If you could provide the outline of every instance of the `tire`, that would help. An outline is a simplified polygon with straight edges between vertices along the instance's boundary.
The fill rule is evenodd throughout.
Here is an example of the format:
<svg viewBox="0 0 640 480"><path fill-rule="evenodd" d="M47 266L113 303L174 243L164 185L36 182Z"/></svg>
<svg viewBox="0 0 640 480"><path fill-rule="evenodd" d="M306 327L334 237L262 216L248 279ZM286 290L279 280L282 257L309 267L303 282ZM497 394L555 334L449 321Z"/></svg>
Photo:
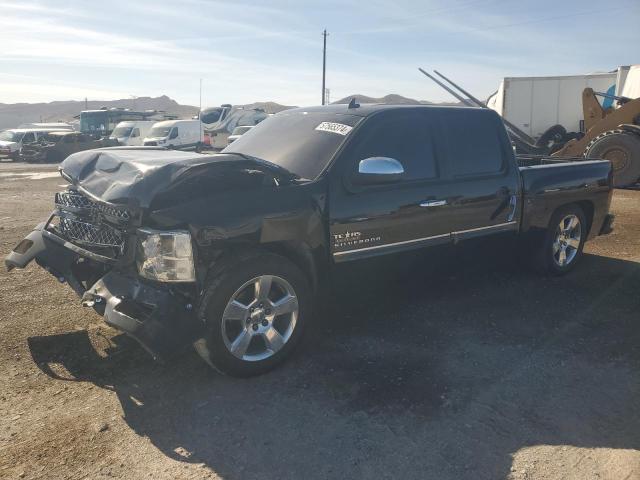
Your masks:
<svg viewBox="0 0 640 480"><path fill-rule="evenodd" d="M568 205L557 210L552 216L544 236L538 243L538 250L534 258L534 268L541 273L555 275L564 275L574 268L582 256L583 249L587 236L587 222L583 210L577 205ZM561 226L570 227L568 231L562 231ZM577 227L573 222L577 219ZM562 250L564 250L564 263L563 259Z"/></svg>
<svg viewBox="0 0 640 480"><path fill-rule="evenodd" d="M623 187L635 184L640 178L640 136L634 133L621 130L612 130L603 133L592 140L585 150L585 157L593 159L606 159L611 161L613 167L614 187Z"/></svg>
<svg viewBox="0 0 640 480"><path fill-rule="evenodd" d="M195 349L205 361L224 374L240 377L248 377L266 373L288 358L300 341L312 314L312 296L308 280L302 271L286 258L269 253L256 252L228 258L215 268L205 288L198 314L207 327L205 337L195 342ZM260 295L260 289L268 285L265 294ZM279 307L284 313L279 316L276 312Z"/></svg>
<svg viewBox="0 0 640 480"><path fill-rule="evenodd" d="M550 148L557 144L562 142L567 133L566 129L561 125L558 124L553 126L546 130L536 142L536 147L543 147Z"/></svg>

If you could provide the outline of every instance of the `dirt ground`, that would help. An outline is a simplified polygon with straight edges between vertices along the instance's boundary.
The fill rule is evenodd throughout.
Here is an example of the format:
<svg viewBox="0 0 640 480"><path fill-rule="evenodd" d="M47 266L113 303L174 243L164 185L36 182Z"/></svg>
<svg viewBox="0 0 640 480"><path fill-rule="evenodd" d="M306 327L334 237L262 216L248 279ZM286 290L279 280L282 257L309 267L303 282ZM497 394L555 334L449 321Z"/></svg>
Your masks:
<svg viewBox="0 0 640 480"><path fill-rule="evenodd" d="M582 264L566 278L543 278L518 268L509 247L489 248L481 243L351 265L338 271L333 294L324 301L314 327L296 356L278 370L256 379L240 380L215 374L190 350L164 365L156 363L134 342L106 326L94 312L82 308L74 293L35 265L9 274L0 267L0 478L87 479L121 478L188 479L412 478L423 479L640 479L640 191L617 191L614 198L615 233L589 243ZM4 255L51 210L53 193L65 182L55 175L55 167L0 164L0 254Z"/></svg>

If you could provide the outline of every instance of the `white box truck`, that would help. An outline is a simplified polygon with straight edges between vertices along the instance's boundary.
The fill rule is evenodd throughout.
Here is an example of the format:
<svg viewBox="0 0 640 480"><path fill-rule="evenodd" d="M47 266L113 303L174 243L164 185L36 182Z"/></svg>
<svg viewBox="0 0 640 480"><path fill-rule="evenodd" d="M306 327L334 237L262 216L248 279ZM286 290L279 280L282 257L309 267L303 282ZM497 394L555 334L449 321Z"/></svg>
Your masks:
<svg viewBox="0 0 640 480"><path fill-rule="evenodd" d="M597 92L615 94L618 71L610 73L599 73L584 75L544 77L506 77L501 82L498 91L488 99L487 106L495 111L533 138L537 139L550 128L556 125L561 125L569 132L580 132L583 118L582 95L584 88L590 87ZM613 106L612 100L604 99L603 104L604 109Z"/></svg>

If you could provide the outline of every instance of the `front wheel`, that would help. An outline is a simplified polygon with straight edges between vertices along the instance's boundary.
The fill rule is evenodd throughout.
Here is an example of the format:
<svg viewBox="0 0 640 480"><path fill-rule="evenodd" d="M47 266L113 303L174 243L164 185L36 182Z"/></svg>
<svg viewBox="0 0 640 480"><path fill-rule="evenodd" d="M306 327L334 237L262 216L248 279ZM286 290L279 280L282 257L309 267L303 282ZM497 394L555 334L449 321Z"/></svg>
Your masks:
<svg viewBox="0 0 640 480"><path fill-rule="evenodd" d="M258 375L271 370L288 357L299 342L311 315L311 293L307 279L300 269L284 257L268 253L255 253L229 259L212 272L212 279L206 288L200 308L200 317L206 326L206 336L195 343L195 348L204 360L222 373L243 377Z"/></svg>
<svg viewBox="0 0 640 480"><path fill-rule="evenodd" d="M587 234L587 225L584 213L578 205L571 205L562 208L555 212L551 219L538 253L536 263L538 270L555 275L562 275L571 270L578 262L581 257Z"/></svg>

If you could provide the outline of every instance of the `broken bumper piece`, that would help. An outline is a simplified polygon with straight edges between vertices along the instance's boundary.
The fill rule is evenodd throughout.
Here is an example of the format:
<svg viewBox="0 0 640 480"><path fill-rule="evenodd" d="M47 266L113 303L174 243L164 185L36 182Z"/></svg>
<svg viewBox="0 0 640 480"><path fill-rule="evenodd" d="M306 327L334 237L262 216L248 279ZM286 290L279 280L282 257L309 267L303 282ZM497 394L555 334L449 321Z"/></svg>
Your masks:
<svg viewBox="0 0 640 480"><path fill-rule="evenodd" d="M178 349L191 343L198 335L199 324L195 317L192 304L185 298L172 293L168 288L143 283L136 277L130 277L114 272L109 272L84 293L82 297L83 305L93 307L99 311L104 310L104 321L111 326L132 336L155 358L165 358Z"/></svg>
<svg viewBox="0 0 640 480"><path fill-rule="evenodd" d="M88 289L84 288L87 282L78 278L78 269L80 265L91 260L98 260L95 255L68 242L44 229L45 223L41 223L6 256L5 263L8 270L26 267L33 259L61 282L67 282L82 299L83 305L92 307L103 316L106 323L132 336L156 359L166 357L202 336L200 323L197 319L189 299L165 285L141 281L135 273L125 274L112 270L106 271L109 267L99 261L93 265L101 265L106 273Z"/></svg>

